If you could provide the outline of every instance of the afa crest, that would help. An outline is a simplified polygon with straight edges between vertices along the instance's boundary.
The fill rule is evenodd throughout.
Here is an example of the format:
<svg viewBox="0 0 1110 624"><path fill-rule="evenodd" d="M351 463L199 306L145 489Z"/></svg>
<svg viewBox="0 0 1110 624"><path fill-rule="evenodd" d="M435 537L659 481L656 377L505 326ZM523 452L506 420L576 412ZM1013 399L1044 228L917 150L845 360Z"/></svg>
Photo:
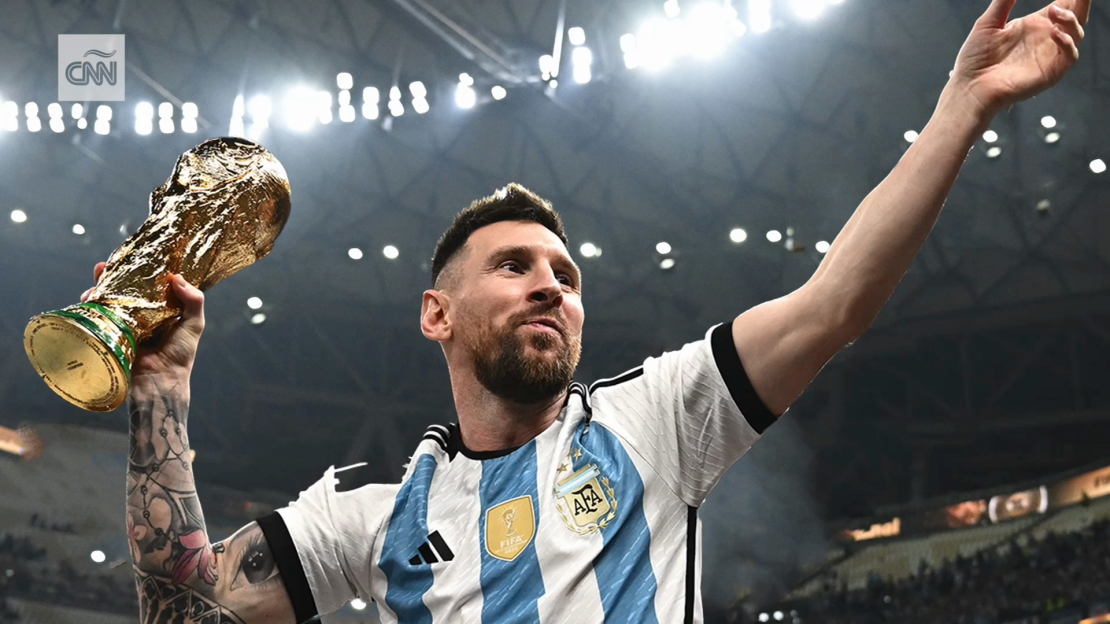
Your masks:
<svg viewBox="0 0 1110 624"><path fill-rule="evenodd" d="M536 526L532 496L526 495L499 504L487 510L485 528L485 544L487 552L493 557L506 561L513 561L524 551L534 538Z"/></svg>
<svg viewBox="0 0 1110 624"><path fill-rule="evenodd" d="M596 465L588 464L569 476L557 482L555 486L555 501L564 522L571 530L581 534L593 533L605 528L616 516L618 504L615 491L611 486L608 478L602 474Z"/></svg>

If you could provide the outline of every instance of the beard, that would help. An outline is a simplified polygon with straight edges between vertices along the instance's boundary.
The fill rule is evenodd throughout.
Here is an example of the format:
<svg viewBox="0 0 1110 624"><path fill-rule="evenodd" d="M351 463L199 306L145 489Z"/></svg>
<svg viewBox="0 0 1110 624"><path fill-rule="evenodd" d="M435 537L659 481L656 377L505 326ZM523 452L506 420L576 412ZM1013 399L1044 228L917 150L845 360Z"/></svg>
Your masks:
<svg viewBox="0 0 1110 624"><path fill-rule="evenodd" d="M526 319L536 317L536 312L511 317L504 329L498 330L480 322L480 330L471 349L474 368L478 381L495 396L519 404L535 404L552 399L566 391L572 381L581 353L581 341L579 336L560 335L538 332L523 336L519 328ZM562 322L561 315L556 314L557 319Z"/></svg>

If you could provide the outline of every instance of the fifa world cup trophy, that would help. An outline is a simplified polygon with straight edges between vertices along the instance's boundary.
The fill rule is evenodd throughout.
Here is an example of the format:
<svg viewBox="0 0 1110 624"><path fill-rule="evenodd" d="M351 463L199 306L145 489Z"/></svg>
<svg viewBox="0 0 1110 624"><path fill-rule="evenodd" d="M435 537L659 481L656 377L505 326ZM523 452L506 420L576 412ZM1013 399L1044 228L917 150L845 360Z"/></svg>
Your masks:
<svg viewBox="0 0 1110 624"><path fill-rule="evenodd" d="M25 330L26 355L48 386L68 401L87 410L102 412L114 410L126 400L130 382L130 372L138 347L183 311L169 299L171 274L179 274L202 291L269 254L290 213L290 187L284 168L266 148L241 138L217 138L206 141L180 156L169 180L150 194L150 217L109 258L100 280L86 302L34 316Z"/></svg>

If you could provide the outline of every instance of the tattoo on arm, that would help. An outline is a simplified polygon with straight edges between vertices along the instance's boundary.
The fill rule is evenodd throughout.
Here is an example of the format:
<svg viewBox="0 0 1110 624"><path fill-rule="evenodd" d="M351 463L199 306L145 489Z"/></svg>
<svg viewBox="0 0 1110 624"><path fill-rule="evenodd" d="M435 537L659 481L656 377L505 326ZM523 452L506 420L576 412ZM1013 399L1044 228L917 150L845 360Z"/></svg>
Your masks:
<svg viewBox="0 0 1110 624"><path fill-rule="evenodd" d="M187 392L146 387L133 389L129 410L131 432L127 481L127 531L140 602L142 622L243 623L248 615L265 611L281 615L288 599L267 542L258 525L253 523L217 545L210 544L193 476L186 428L188 407Z"/></svg>

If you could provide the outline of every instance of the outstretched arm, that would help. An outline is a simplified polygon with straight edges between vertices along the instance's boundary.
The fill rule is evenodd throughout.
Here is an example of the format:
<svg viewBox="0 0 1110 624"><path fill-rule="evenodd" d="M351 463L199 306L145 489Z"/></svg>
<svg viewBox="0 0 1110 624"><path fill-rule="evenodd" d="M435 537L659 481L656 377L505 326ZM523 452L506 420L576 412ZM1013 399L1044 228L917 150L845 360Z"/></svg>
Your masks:
<svg viewBox="0 0 1110 624"><path fill-rule="evenodd" d="M139 597L141 622L192 622L293 623L294 611L265 536L257 523L251 523L223 542L210 544L194 480L187 428L190 395L189 378L204 325L203 294L178 276L172 282L173 295L182 302L183 316L159 338L141 346L133 366L129 402L130 439L128 463L126 510L127 534ZM100 262L93 271L98 282L105 265ZM85 301L92 289L82 295Z"/></svg>
<svg viewBox="0 0 1110 624"><path fill-rule="evenodd" d="M733 324L734 342L752 384L769 409L778 416L792 404L829 359L870 326L923 245L971 147L997 112L1057 84L1079 57L1078 49L1092 0L1060 0L1034 14L1009 22L1015 0L993 0L986 13L978 20L958 56L954 72L929 123L889 176L864 200L837 237L819 268L802 288L782 298L758 306L740 315Z"/></svg>

